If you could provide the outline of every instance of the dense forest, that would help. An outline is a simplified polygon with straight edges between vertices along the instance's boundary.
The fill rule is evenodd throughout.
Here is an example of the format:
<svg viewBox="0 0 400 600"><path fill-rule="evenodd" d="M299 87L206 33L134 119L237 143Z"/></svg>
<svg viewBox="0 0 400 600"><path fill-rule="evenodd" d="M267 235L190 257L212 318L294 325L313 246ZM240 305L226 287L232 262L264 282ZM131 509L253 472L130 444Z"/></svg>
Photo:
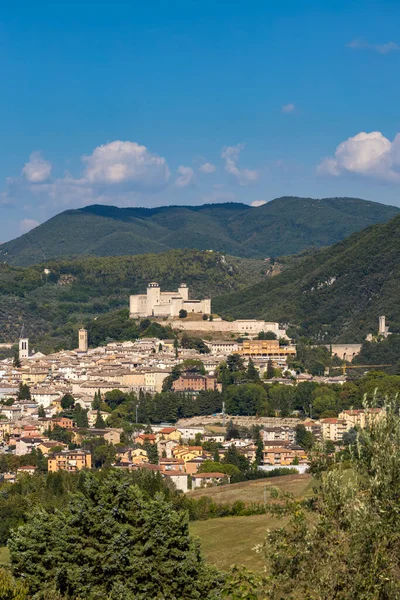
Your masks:
<svg viewBox="0 0 400 600"><path fill-rule="evenodd" d="M84 255L115 256L165 252L172 248L195 248L201 250L213 250L244 257L272 257L298 253L307 248L327 246L337 242L354 232L376 223L387 221L399 212L399 208L354 198L328 198L322 199L282 197L258 207L237 203L214 204L199 206L169 206L151 209L139 208L121 208L97 205L61 213L23 236L0 246L0 258L9 264L25 266L57 258Z"/></svg>
<svg viewBox="0 0 400 600"><path fill-rule="evenodd" d="M398 302L400 273L400 217L396 217L387 223L370 227L333 246L304 257L275 277L236 292L221 296L214 301L214 310L219 313L242 318L259 318L288 323L295 326L289 330L296 337L304 335L318 343L339 342L363 342L367 334L377 332L379 315L386 315L391 331L400 333L400 306Z"/></svg>

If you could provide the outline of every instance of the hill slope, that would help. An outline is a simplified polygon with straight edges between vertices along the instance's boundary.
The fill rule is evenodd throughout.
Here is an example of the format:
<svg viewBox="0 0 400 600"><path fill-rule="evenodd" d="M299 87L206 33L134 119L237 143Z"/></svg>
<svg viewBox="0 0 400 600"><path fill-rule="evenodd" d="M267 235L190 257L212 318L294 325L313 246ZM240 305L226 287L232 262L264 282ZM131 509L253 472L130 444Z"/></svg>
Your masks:
<svg viewBox="0 0 400 600"><path fill-rule="evenodd" d="M298 260L294 266L290 266L277 276L240 291L217 298L213 305L213 310L222 314L245 318L264 318L293 324L300 327L299 332L321 342L339 341L352 342L362 342L368 332L376 332L378 315L386 314L391 331L400 333L400 306L399 302L400 284L400 217L396 217L389 222L373 226L353 235L332 247L324 249Z"/></svg>
<svg viewBox="0 0 400 600"><path fill-rule="evenodd" d="M191 297L214 297L228 290L236 290L246 285L248 281L262 279L261 271L265 268L263 260L224 258L219 253L190 250L173 250L166 253L142 255L131 257L87 257L70 261L47 261L46 268L50 271L47 278L42 265L30 267L14 267L4 264L0 264L0 342L16 342L23 322L32 346L45 351L62 348L75 348L78 325L103 315L110 322L115 317L107 312L121 308L128 308L128 296L133 293L143 293L149 281L157 280L164 289L176 289L182 280L188 284Z"/></svg>
<svg viewBox="0 0 400 600"><path fill-rule="evenodd" d="M307 248L327 246L337 242L354 232L373 224L386 221L398 214L400 209L378 203L352 198L335 198L319 199L284 197L272 201L260 207L251 207L244 204L232 203L197 206L173 206L150 209L140 208L120 208L96 205L77 210L68 210L58 215L26 234L0 246L0 259L12 265L28 266L45 260L84 255L111 256L164 252L172 248L195 248L200 250L211 249L237 256L254 257L278 256L298 253Z"/></svg>

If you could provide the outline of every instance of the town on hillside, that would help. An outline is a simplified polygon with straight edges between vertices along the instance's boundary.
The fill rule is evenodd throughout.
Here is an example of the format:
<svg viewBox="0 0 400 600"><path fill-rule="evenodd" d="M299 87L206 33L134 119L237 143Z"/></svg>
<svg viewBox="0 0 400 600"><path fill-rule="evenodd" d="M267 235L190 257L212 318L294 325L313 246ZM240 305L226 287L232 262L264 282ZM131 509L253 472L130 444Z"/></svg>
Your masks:
<svg viewBox="0 0 400 600"><path fill-rule="evenodd" d="M211 313L211 300L190 300L188 287L184 283L175 292L161 292L158 284L152 281L143 295L130 296L131 318L168 319L175 337L170 339L144 337L122 342L110 342L100 347L90 347L86 329L79 329L76 349L47 355L30 351L28 334L22 331L16 356L0 362L0 477L5 482L15 481L20 474L32 474L39 471L74 471L112 467L129 471L143 469L158 472L182 492L201 487L224 485L250 477L263 477L274 472L304 472L310 467L310 454L318 447L332 455L354 439L354 433L382 414L382 407L363 407L364 380L349 381L353 360L362 346L353 344L309 348L309 352L322 352L333 364L334 375L325 367L321 373L299 363L300 350L288 337L286 327L278 323L252 320L226 321ZM385 338L391 333L381 315L376 339Z"/></svg>

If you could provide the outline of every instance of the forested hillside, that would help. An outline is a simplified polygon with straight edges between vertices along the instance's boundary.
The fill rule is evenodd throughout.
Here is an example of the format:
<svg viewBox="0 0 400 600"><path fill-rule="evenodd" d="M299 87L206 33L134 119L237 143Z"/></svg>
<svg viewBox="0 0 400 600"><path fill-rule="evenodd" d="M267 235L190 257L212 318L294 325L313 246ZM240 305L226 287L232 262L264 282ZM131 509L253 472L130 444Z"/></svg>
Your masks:
<svg viewBox="0 0 400 600"><path fill-rule="evenodd" d="M151 209L139 208L120 208L96 205L76 210L68 210L58 215L26 234L0 246L0 259L8 264L26 266L52 259L84 255L111 256L164 252L172 248L195 248L201 250L209 249L243 257L272 257L298 253L307 248L327 246L337 242L354 232L376 223L387 221L399 212L398 208L354 198L334 198L318 199L291 197L282 197L255 208L242 203L231 203L197 206L169 206Z"/></svg>
<svg viewBox="0 0 400 600"><path fill-rule="evenodd" d="M88 257L70 261L48 261L44 265L22 268L0 264L0 342L13 342L17 340L23 323L34 348L49 351L54 349L75 347L77 330L79 325L115 309L128 308L129 294L144 293L149 281L157 280L164 289L176 289L183 280L189 286L191 298L214 297L228 290L237 290L252 281L260 280L268 268L268 264L256 259L237 259L223 256L215 252L202 252L194 250L173 250L162 254L151 254L129 257ZM115 319L120 322L121 316L107 318L111 324Z"/></svg>
<svg viewBox="0 0 400 600"><path fill-rule="evenodd" d="M356 234L330 248L323 249L301 259L293 266L286 269L279 275L243 290L222 296L214 301L214 310L222 314L245 318L262 318L293 324L298 328L298 333L310 336L314 341L327 342L333 341L362 342L368 332L376 332L379 314L385 314L392 332L400 332L400 306L399 302L400 284L400 217L396 217L388 223L376 225Z"/></svg>

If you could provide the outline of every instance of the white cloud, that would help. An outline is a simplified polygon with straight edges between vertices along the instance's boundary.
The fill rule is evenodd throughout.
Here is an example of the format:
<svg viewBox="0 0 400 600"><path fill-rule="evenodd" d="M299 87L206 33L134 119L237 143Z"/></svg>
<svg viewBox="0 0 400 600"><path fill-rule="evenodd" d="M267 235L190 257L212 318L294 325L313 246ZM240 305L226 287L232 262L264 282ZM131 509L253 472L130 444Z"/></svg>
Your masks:
<svg viewBox="0 0 400 600"><path fill-rule="evenodd" d="M244 148L244 144L238 144L235 146L228 146L223 148L221 152L221 157L225 162L225 170L230 174L236 178L239 184L244 186L253 183L258 180L259 175L256 170L244 169L239 168L237 164L241 150Z"/></svg>
<svg viewBox="0 0 400 600"><path fill-rule="evenodd" d="M365 41L361 39L354 39L345 46L353 49L368 49L373 50L381 54L386 54L392 51L396 51L400 50L400 46L392 41L386 43L380 44L372 44Z"/></svg>
<svg viewBox="0 0 400 600"><path fill-rule="evenodd" d="M400 136L398 133L392 142L380 132L373 132L369 133L361 132L339 144L333 157L326 158L318 165L317 170L320 174L326 174L334 176L339 176L345 173L352 173L380 179L393 182L400 182Z"/></svg>
<svg viewBox="0 0 400 600"><path fill-rule="evenodd" d="M199 171L207 174L214 173L216 170L216 166L208 162L203 163L198 169Z"/></svg>
<svg viewBox="0 0 400 600"><path fill-rule="evenodd" d="M194 172L192 168L181 165L182 166L178 167L177 172L179 173L179 177L175 180L175 186L182 188L190 185L193 184L194 180Z"/></svg>
<svg viewBox="0 0 400 600"><path fill-rule="evenodd" d="M32 219L24 219L20 221L19 225L21 234L27 233L28 232L41 224L37 221Z"/></svg>
<svg viewBox="0 0 400 600"><path fill-rule="evenodd" d="M104 185L127 184L138 189L163 187L169 181L170 173L165 158L152 154L146 147L133 142L118 140L96 147L91 155L82 157L86 167L83 176L85 182L95 185Z"/></svg>
<svg viewBox="0 0 400 600"><path fill-rule="evenodd" d="M252 204L249 204L253 207L259 207L264 205L268 202L267 201L261 200L256 200L250 203Z"/></svg>
<svg viewBox="0 0 400 600"><path fill-rule="evenodd" d="M31 183L42 183L50 178L52 168L51 163L47 161L43 158L39 152L32 152L30 156L30 160L24 166L22 170L22 175Z"/></svg>
<svg viewBox="0 0 400 600"><path fill-rule="evenodd" d="M281 109L281 112L286 113L290 113L294 111L295 109L295 104L292 103L288 103L290 104L283 105Z"/></svg>

